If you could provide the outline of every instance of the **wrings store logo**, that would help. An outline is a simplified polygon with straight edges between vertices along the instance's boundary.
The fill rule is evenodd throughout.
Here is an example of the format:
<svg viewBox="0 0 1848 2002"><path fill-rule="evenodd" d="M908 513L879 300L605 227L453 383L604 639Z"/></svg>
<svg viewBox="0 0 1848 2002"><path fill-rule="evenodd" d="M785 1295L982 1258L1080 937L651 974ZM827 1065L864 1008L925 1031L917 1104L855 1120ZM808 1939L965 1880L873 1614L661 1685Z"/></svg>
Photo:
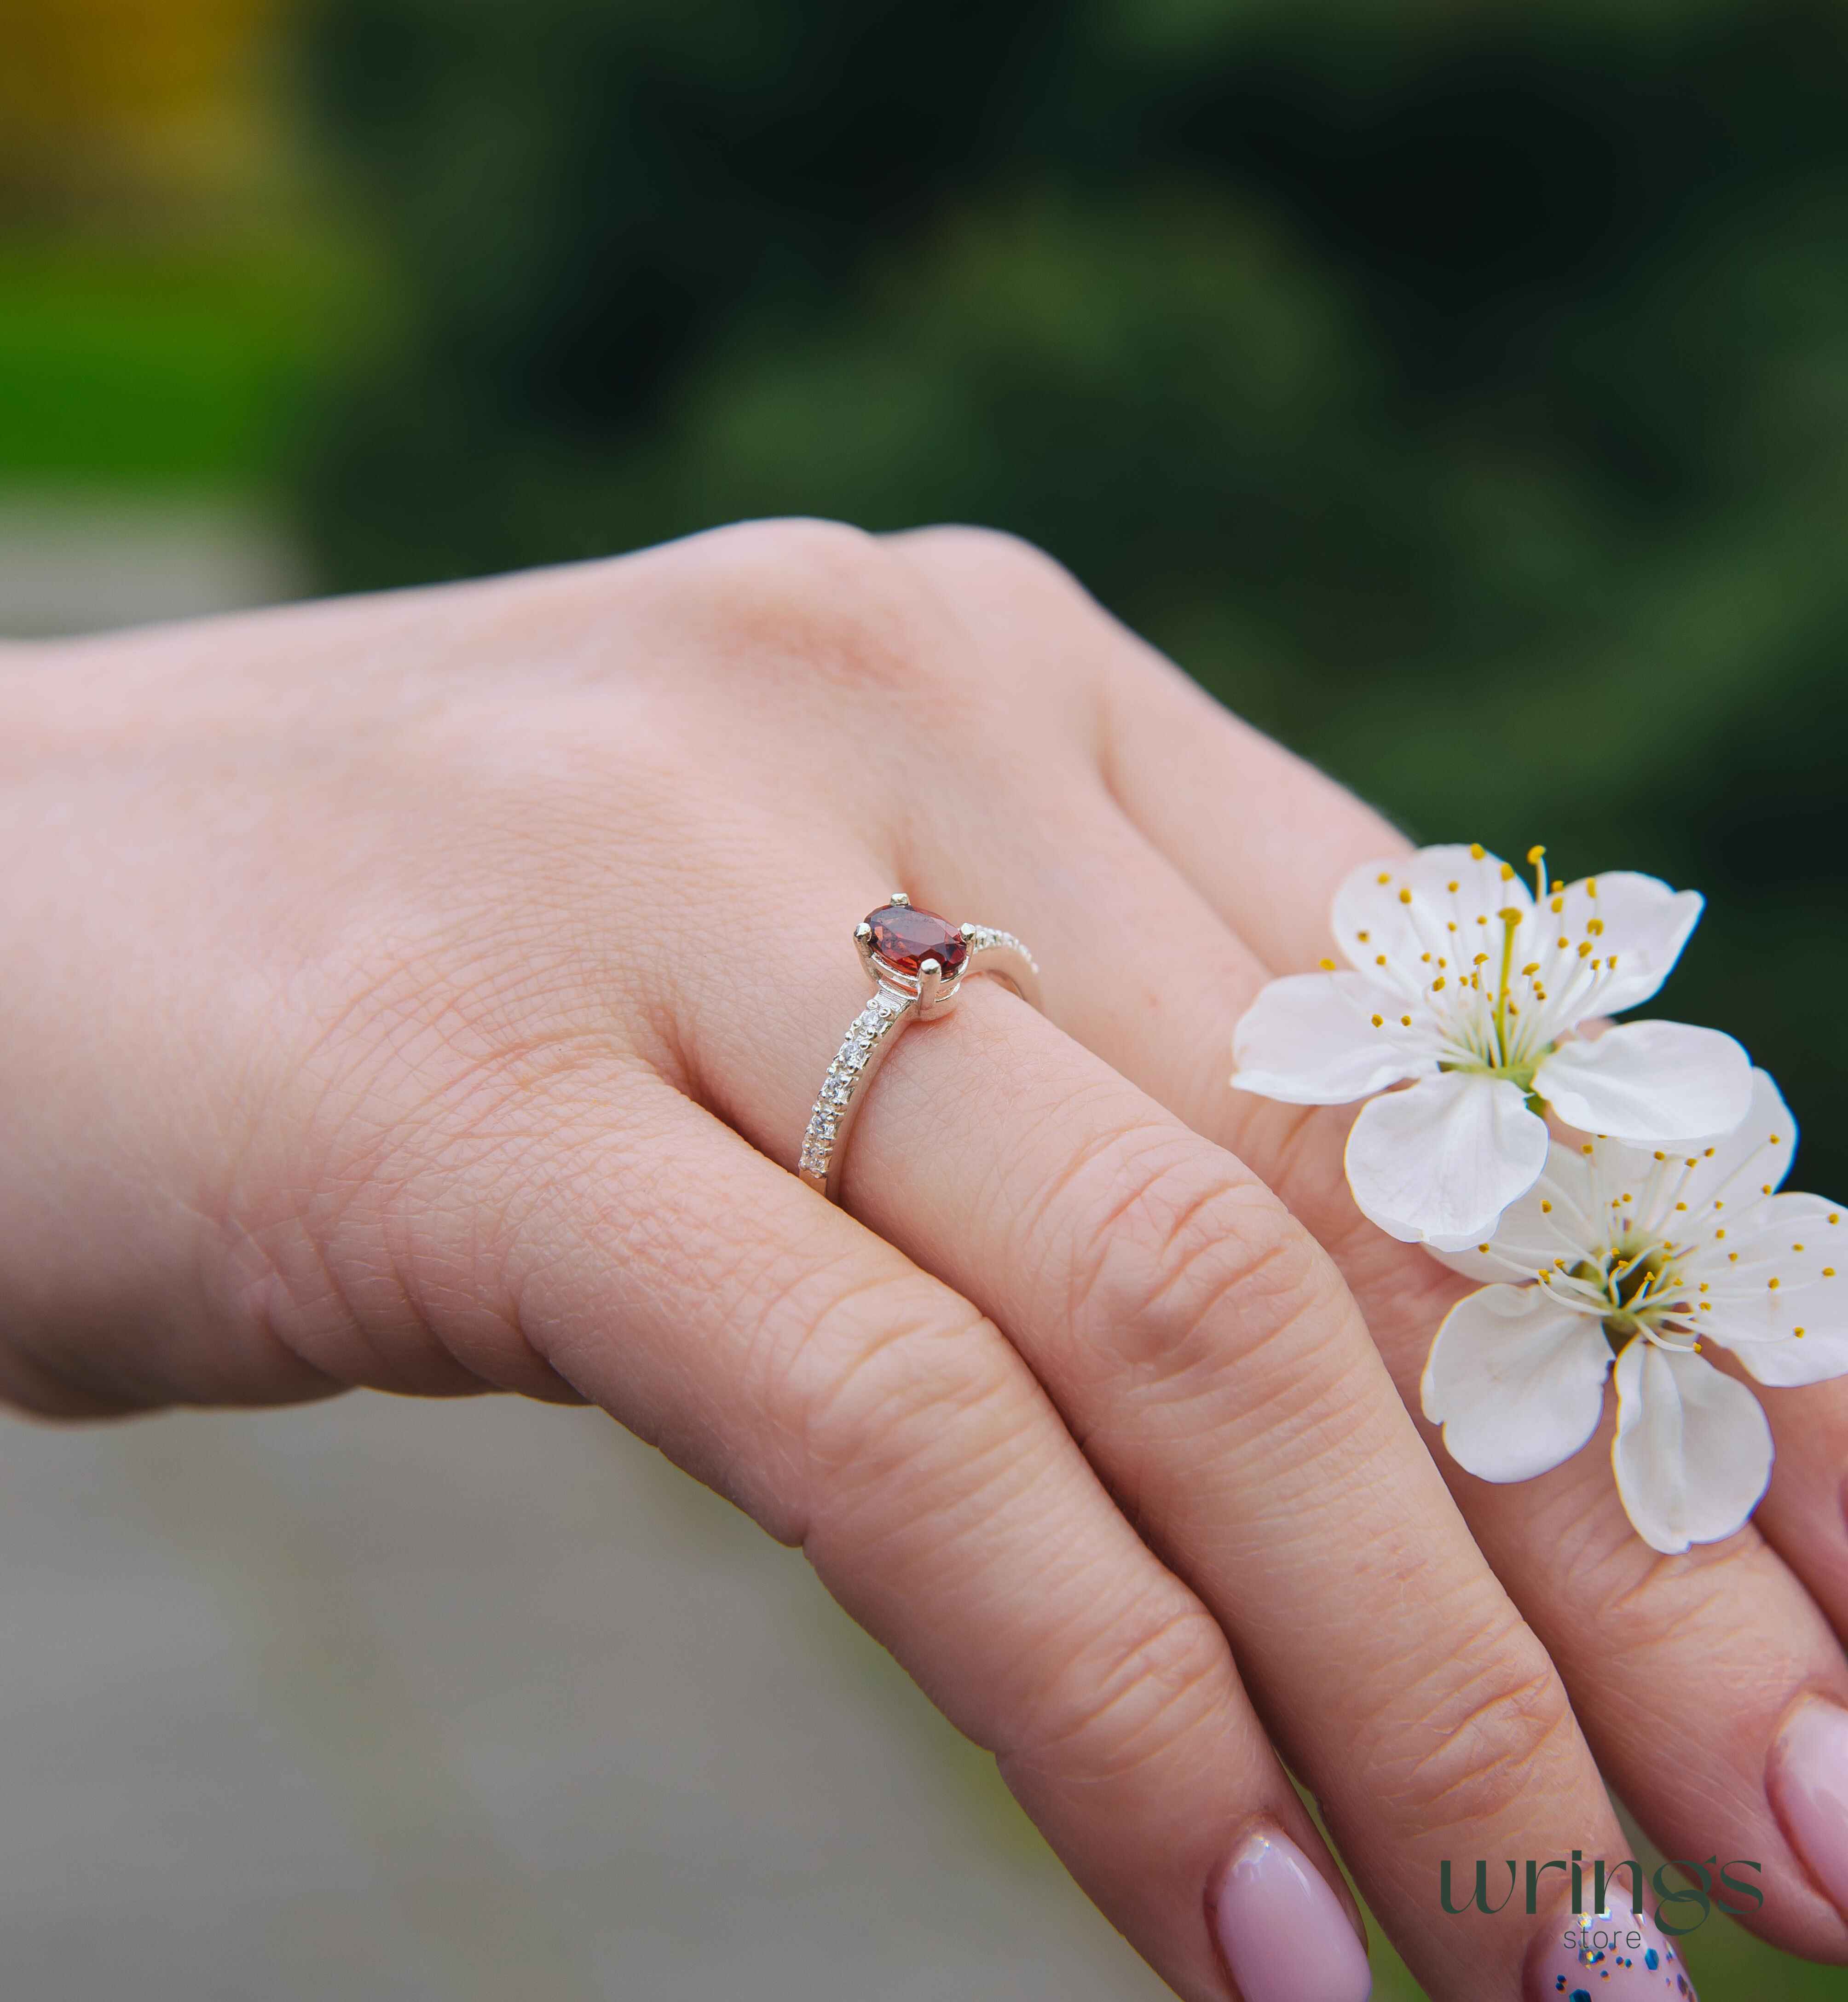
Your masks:
<svg viewBox="0 0 1848 2002"><path fill-rule="evenodd" d="M1644 1917L1644 1876L1641 1865L1633 1858L1609 1866L1602 1858L1587 1868L1581 1850L1574 1849L1569 1860L1501 1860L1508 1872L1508 1889L1498 1902L1491 1902L1491 1865L1484 1859L1474 1861L1473 1894L1460 1903L1455 1902L1453 1864L1448 1859L1440 1861L1440 1903L1445 1913L1459 1916L1473 1909L1489 1916L1508 1908L1524 1886L1522 1907L1526 1916L1537 1916L1542 1878L1555 1870L1569 1879L1572 1913L1606 1916L1612 1911L1612 1895L1620 1885L1636 1918ZM1662 1933L1678 1937L1697 1930L1716 1908L1731 1916L1740 1916L1763 1905L1763 1891L1740 1873L1763 1874L1762 1864L1746 1859L1722 1863L1710 1855L1703 1863L1677 1859L1661 1864L1648 1880L1656 1895L1655 1924ZM1499 1868L1494 1869L1494 1882L1499 1889ZM1690 1881L1673 1882L1672 1872Z"/></svg>

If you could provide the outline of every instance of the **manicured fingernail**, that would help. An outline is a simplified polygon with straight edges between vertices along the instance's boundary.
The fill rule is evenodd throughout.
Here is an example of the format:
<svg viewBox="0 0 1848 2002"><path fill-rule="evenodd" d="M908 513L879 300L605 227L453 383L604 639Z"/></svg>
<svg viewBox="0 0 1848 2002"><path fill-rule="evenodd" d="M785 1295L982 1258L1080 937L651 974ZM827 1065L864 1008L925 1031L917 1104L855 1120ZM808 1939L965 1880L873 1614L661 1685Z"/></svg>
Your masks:
<svg viewBox="0 0 1848 2002"><path fill-rule="evenodd" d="M1773 1805L1795 1847L1838 1909L1848 1915L1848 1711L1819 1698L1804 1704L1787 1721L1771 1755L1766 1783Z"/></svg>
<svg viewBox="0 0 1848 2002"><path fill-rule="evenodd" d="M1581 1917L1568 1912L1557 1915L1555 1924L1536 1940L1529 1957L1524 1988L1525 2002L1698 2002L1675 1944L1648 1916L1636 1914L1630 1906L1620 1900L1613 1911Z"/></svg>
<svg viewBox="0 0 1848 2002"><path fill-rule="evenodd" d="M1372 1986L1366 1953L1342 1904L1324 1878L1281 1831L1265 1827L1252 1833L1238 1848L1212 1901L1212 1915L1219 1943L1245 2002L1366 2002Z"/></svg>

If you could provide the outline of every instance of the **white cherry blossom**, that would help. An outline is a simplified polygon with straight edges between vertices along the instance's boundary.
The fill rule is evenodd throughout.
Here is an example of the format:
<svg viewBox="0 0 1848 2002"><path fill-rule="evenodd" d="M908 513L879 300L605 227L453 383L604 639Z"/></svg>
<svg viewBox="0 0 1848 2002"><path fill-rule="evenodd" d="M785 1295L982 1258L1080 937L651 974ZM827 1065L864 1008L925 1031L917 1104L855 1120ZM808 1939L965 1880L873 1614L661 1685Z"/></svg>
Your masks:
<svg viewBox="0 0 1848 2002"><path fill-rule="evenodd" d="M1395 1238L1452 1250L1489 1236L1501 1211L1532 1186L1546 1160L1548 1110L1567 1125L1639 1142L1727 1133L1744 1117L1750 1097L1750 1061L1734 1039L1709 1029L1654 1021L1620 1026L1591 1040L1574 1035L1579 1024L1638 1005L1654 993L1673 966L1703 909L1700 896L1633 872L1547 884L1540 848L1529 852L1537 875L1532 891L1510 866L1477 846L1441 846L1355 870L1335 895L1334 936L1349 967L1274 980L1259 994L1234 1031L1235 1088L1294 1104L1342 1104L1365 1098L1346 1148L1347 1176L1362 1211Z"/></svg>
<svg viewBox="0 0 1848 2002"><path fill-rule="evenodd" d="M1742 1526L1763 1492L1773 1462L1770 1426L1752 1390L1704 1359L1710 1344L1728 1348L1759 1383L1781 1386L1811 1383L1848 1372L1848 1212L1818 1197L1778 1191L1794 1154L1797 1129L1773 1079L1757 1070L1745 1122L1721 1141L1649 1149L1602 1139L1552 1142L1544 1173L1507 1211L1489 1240L1442 1257L1454 1270L1493 1282L1459 1302L1440 1326L1422 1378L1422 1406L1459 1464L1487 1481L1511 1482L1543 1473L1575 1454L1597 1431L1614 1358L1618 1415L1612 1456L1619 1492L1634 1526L1652 1548L1669 1553L1728 1536Z"/></svg>

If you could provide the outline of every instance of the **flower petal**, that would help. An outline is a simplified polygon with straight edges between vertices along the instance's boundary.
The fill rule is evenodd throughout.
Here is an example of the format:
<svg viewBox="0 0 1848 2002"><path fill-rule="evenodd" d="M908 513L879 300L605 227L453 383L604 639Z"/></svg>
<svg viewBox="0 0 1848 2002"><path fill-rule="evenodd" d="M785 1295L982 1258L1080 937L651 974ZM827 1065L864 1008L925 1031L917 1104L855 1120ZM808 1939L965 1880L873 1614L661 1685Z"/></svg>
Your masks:
<svg viewBox="0 0 1848 2002"><path fill-rule="evenodd" d="M1540 1179L1505 1208L1490 1240L1451 1250L1426 1247L1444 1265L1483 1285L1498 1282L1532 1280L1563 1256L1569 1266L1592 1254L1589 1248L1603 1219L1590 1216L1590 1199L1584 1192L1585 1177L1578 1153L1556 1140L1550 1142Z"/></svg>
<svg viewBox="0 0 1848 2002"><path fill-rule="evenodd" d="M1478 859L1467 846L1446 845L1422 849L1410 857L1370 863L1351 872L1335 894L1331 918L1337 944L1345 956L1370 978L1389 980L1409 993L1422 993L1432 975L1422 956L1442 954L1460 968L1487 938L1498 953L1503 933L1494 913L1511 905L1525 912L1532 895L1518 877L1508 878L1499 859L1486 853Z"/></svg>
<svg viewBox="0 0 1848 2002"><path fill-rule="evenodd" d="M1594 1041L1570 1041L1544 1059L1535 1076L1535 1088L1568 1125L1623 1141L1661 1142L1729 1132L1745 1118L1751 1104L1752 1086L1750 1060L1736 1041L1717 1031L1668 1022L1648 1021L1617 1027Z"/></svg>
<svg viewBox="0 0 1848 2002"><path fill-rule="evenodd" d="M1445 1317L1432 1345L1421 1385L1425 1417L1443 1425L1445 1446L1459 1466L1486 1480L1505 1483L1529 1478L1557 1466L1584 1446L1599 1424L1611 1350L1598 1323L1561 1309L1538 1285L1491 1285L1463 1299Z"/></svg>
<svg viewBox="0 0 1848 2002"><path fill-rule="evenodd" d="M1710 1238L1712 1227L1745 1220L1742 1214L1780 1188L1789 1170L1797 1145L1797 1126L1775 1082L1765 1070L1754 1068L1751 1101L1745 1118L1734 1128L1709 1145L1688 1150L1694 1162L1678 1193L1703 1235Z"/></svg>
<svg viewBox="0 0 1848 2002"><path fill-rule="evenodd" d="M1756 1381L1772 1387L1799 1387L1848 1375L1848 1327L1822 1324L1808 1326L1801 1338L1771 1341L1755 1342L1730 1339L1717 1324L1710 1327L1703 1320L1700 1331L1704 1338L1729 1348Z"/></svg>
<svg viewBox="0 0 1848 2002"><path fill-rule="evenodd" d="M1785 1386L1815 1383L1848 1372L1848 1212L1821 1198L1795 1192L1759 1199L1742 1226L1735 1220L1722 1242L1697 1254L1696 1277L1708 1280L1693 1319L1697 1334L1732 1350L1759 1382Z"/></svg>
<svg viewBox="0 0 1848 2002"><path fill-rule="evenodd" d="M1619 1358L1616 1372L1620 1410L1612 1459L1620 1494L1637 1531L1652 1548L1669 1554L1730 1536L1742 1526L1766 1488L1773 1456L1770 1427L1758 1400L1748 1389L1691 1354L1668 1351L1640 1338L1632 1341Z"/></svg>
<svg viewBox="0 0 1848 2002"><path fill-rule="evenodd" d="M1415 1030L1409 1034L1399 1024L1400 1003L1352 972L1287 976L1267 983L1247 1010L1233 1031L1234 1088L1289 1103L1314 1104L1347 1104L1434 1068L1435 1062Z"/></svg>
<svg viewBox="0 0 1848 2002"><path fill-rule="evenodd" d="M1375 1097L1363 1107L1350 1134L1344 1160L1350 1187L1363 1214L1393 1237L1454 1251L1491 1237L1502 1209L1531 1186L1546 1163L1548 1141L1545 1123L1528 1109L1519 1087L1482 1072L1452 1072L1423 1079L1407 1090Z"/></svg>
<svg viewBox="0 0 1848 2002"><path fill-rule="evenodd" d="M1593 1013L1613 1013L1637 1006L1658 991L1677 961L1703 909L1703 898L1695 891L1675 891L1658 878L1624 870L1569 884L1560 896L1559 931L1574 939L1592 936L1595 955L1606 960L1608 968L1588 993L1575 1020ZM1594 934L1588 930L1595 920L1602 928Z"/></svg>

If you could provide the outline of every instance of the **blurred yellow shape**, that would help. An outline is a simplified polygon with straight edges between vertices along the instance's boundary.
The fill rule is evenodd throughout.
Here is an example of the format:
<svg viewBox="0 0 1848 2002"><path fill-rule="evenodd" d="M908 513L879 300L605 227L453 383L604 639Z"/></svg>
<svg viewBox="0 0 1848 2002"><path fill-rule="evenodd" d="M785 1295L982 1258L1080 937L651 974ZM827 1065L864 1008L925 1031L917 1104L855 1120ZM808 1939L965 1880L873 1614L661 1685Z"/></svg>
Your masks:
<svg viewBox="0 0 1848 2002"><path fill-rule="evenodd" d="M211 186L238 173L263 146L263 46L281 10L277 0L7 0L5 61L0 61L0 190L30 212L37 198L129 187Z"/></svg>

